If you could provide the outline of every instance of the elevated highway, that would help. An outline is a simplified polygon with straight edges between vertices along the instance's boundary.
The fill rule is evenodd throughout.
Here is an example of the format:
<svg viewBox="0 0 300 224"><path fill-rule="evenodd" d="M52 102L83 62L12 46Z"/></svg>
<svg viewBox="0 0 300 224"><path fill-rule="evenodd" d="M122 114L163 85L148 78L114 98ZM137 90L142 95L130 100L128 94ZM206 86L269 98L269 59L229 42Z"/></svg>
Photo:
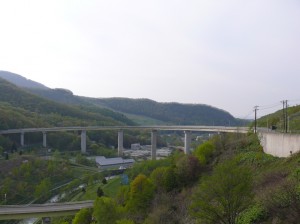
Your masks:
<svg viewBox="0 0 300 224"><path fill-rule="evenodd" d="M217 132L234 132L247 133L247 132L249 128L247 127L239 127L217 126L74 126L72 127L61 127L39 128L30 128L18 129L0 130L0 134L14 134L19 133L44 132L48 132L71 131L86 131L121 130L146 130L150 131L155 130L160 131L158 130L165 131L194 131Z"/></svg>
<svg viewBox="0 0 300 224"><path fill-rule="evenodd" d="M82 202L60 203L42 204L20 205L12 205L0 206L0 220L9 220L18 219L35 218L51 217L60 216L64 216L76 214L80 209L85 208L92 208L93 206L93 201L82 201Z"/></svg>
<svg viewBox="0 0 300 224"><path fill-rule="evenodd" d="M127 130L140 130L147 131L151 132L151 156L154 161L156 158L157 131L184 131L185 135L184 146L184 150L187 155L190 149L191 136L191 132L214 132L247 133L248 131L248 127L239 127L217 126L170 126L164 125L166 126L84 126L62 127L34 128L14 129L4 130L0 130L0 135L15 134L20 134L21 138L20 142L21 146L25 145L24 141L24 137L25 133L42 132L43 134L43 147L47 147L47 133L50 132L78 131L81 131L81 152L86 154L86 147L87 131L99 131L114 130L118 132L118 152L119 156L123 156L123 132Z"/></svg>

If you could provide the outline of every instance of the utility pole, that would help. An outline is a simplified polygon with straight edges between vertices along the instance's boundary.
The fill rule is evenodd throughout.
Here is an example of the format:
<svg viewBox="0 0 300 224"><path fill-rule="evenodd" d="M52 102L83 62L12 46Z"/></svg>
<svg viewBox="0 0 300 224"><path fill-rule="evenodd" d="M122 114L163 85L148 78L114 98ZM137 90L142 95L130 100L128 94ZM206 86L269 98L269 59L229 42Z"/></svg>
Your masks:
<svg viewBox="0 0 300 224"><path fill-rule="evenodd" d="M287 104L288 100L285 100L285 107L286 105L285 110L285 133L289 132L288 131L288 115L287 111L288 107L288 102Z"/></svg>
<svg viewBox="0 0 300 224"><path fill-rule="evenodd" d="M255 117L255 123L254 132L256 135L257 131L257 114L258 106L256 106L254 107Z"/></svg>
<svg viewBox="0 0 300 224"><path fill-rule="evenodd" d="M288 132L288 112L287 114L288 102L287 104L288 100L284 100L280 102L284 103L283 104L283 132L286 133Z"/></svg>
<svg viewBox="0 0 300 224"><path fill-rule="evenodd" d="M284 131L285 127L285 100L280 101L283 103L283 110L282 108L283 114L283 127L282 128Z"/></svg>

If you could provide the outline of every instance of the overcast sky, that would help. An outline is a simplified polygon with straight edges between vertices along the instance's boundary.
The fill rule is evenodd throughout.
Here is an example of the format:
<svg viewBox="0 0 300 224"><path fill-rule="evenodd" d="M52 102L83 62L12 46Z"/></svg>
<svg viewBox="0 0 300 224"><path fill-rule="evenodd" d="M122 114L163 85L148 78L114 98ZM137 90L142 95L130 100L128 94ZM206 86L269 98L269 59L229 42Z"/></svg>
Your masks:
<svg viewBox="0 0 300 224"><path fill-rule="evenodd" d="M280 100L290 100L290 105L300 104L300 0L136 0L80 0L34 0L0 0L0 69L16 73L52 88L68 88L76 95L96 97L115 97L148 98L161 102L175 102L208 104L225 110L237 117L253 117L252 108L258 104L262 109L270 107L271 112L281 107ZM261 109L260 114L269 112Z"/></svg>

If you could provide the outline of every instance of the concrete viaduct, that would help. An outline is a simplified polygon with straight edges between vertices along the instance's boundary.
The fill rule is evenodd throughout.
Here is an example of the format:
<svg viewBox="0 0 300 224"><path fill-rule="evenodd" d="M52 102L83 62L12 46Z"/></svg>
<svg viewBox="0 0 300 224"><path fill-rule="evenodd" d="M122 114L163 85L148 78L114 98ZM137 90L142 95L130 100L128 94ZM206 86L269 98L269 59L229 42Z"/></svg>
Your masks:
<svg viewBox="0 0 300 224"><path fill-rule="evenodd" d="M80 209L87 208L92 208L93 206L93 201L83 201L79 202L57 203L46 204L42 204L20 205L1 205L0 208L0 220L23 219L35 217L36 218L51 217L60 216L73 215L77 213Z"/></svg>
<svg viewBox="0 0 300 224"><path fill-rule="evenodd" d="M191 136L192 132L222 132L232 132L247 133L249 129L248 127L237 127L215 126L89 126L85 127L62 127L40 128L29 128L19 129L1 130L0 133L1 135L14 134L20 134L20 142L21 146L25 146L24 137L25 133L42 132L43 134L43 147L47 147L47 132L73 131L81 131L81 152L86 154L86 143L87 131L93 131L114 130L118 132L118 152L119 156L123 156L123 132L126 130L145 130L151 132L151 156L154 161L156 158L157 136L158 131L184 131L185 135L184 148L185 153L188 154L190 150Z"/></svg>

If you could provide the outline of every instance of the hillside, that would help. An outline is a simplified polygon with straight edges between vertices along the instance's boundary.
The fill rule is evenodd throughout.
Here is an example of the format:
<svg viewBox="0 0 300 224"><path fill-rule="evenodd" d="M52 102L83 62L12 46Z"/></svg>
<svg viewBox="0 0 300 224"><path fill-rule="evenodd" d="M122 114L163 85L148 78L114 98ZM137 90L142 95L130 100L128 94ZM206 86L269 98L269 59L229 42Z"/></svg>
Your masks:
<svg viewBox="0 0 300 224"><path fill-rule="evenodd" d="M281 110L279 110L274 113L270 114L269 114L258 119L257 123L258 127L262 127L267 128L267 127L276 126L279 131L283 130L283 111ZM288 119L288 123L289 131L294 132L299 132L300 130L300 107L298 104L297 106L293 106L288 108L287 113Z"/></svg>
<svg viewBox="0 0 300 224"><path fill-rule="evenodd" d="M5 71L0 71L0 78L2 78L20 87L36 89L42 89L44 90L49 89L48 87L44 86L44 85L34 81L27 79L24 77L20 75L13 73Z"/></svg>
<svg viewBox="0 0 300 224"><path fill-rule="evenodd" d="M106 109L99 110L92 108L66 105L49 100L35 95L8 82L0 78L0 129L34 127L47 126L61 126L92 125L127 125L134 123L125 116Z"/></svg>
<svg viewBox="0 0 300 224"><path fill-rule="evenodd" d="M24 77L20 75L8 72L2 71L0 71L0 77L13 84L34 94L60 103L67 104L85 106L94 106L93 104L82 98L73 94L72 91L65 89L60 88L52 89L47 87L42 84L35 82Z"/></svg>
<svg viewBox="0 0 300 224"><path fill-rule="evenodd" d="M180 125L222 125L226 126L233 125L238 125L241 123L227 112L223 110L207 105L199 104L191 104L169 103L160 103L152 100L146 99L113 98L101 98L99 99L90 99L96 104L101 105L115 110L123 113L130 114L138 116L147 117L162 122L169 124Z"/></svg>
<svg viewBox="0 0 300 224"><path fill-rule="evenodd" d="M91 112L99 113L117 120L127 123L131 120L140 125L161 125L165 124L176 125L220 125L224 126L245 125L249 122L248 121L236 119L230 114L225 111L208 105L198 104L163 103L156 102L149 99L108 98L93 98L74 95L70 90L56 88L58 89L50 89L41 84L34 82L34 86L32 81L13 73L5 72L0 72L0 77L2 77L16 85L38 96L66 105L74 106L87 109ZM122 120L126 115L127 121ZM113 114L111 110L116 111Z"/></svg>

